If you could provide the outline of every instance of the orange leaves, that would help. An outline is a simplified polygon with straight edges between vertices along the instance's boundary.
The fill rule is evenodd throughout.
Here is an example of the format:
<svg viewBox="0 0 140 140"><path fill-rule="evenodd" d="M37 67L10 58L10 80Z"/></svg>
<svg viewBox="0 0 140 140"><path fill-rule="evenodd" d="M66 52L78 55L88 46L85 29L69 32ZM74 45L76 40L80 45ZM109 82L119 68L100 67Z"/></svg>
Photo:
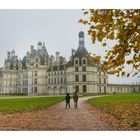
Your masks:
<svg viewBox="0 0 140 140"><path fill-rule="evenodd" d="M104 48L107 44L105 43L104 43L102 44ZM107 51L107 50L106 49L106 51Z"/></svg>
<svg viewBox="0 0 140 140"><path fill-rule="evenodd" d="M98 63L96 64L100 63L101 56L95 56L94 59L95 59L95 63Z"/></svg>
<svg viewBox="0 0 140 140"><path fill-rule="evenodd" d="M90 55L92 54L88 53L87 54L86 56L92 64L99 64L101 59L101 56L97 56L94 54L93 53L94 57Z"/></svg>
<svg viewBox="0 0 140 140"><path fill-rule="evenodd" d="M88 22L88 21L80 19L79 22L80 23L82 23L84 25L88 25L92 24Z"/></svg>
<svg viewBox="0 0 140 140"><path fill-rule="evenodd" d="M109 39L113 40L114 38L114 32L112 32L106 37Z"/></svg>
<svg viewBox="0 0 140 140"><path fill-rule="evenodd" d="M88 13L88 11L86 11L85 10L84 15L87 15Z"/></svg>
<svg viewBox="0 0 140 140"><path fill-rule="evenodd" d="M83 21L83 19L81 19L80 18L79 23L82 23Z"/></svg>
<svg viewBox="0 0 140 140"><path fill-rule="evenodd" d="M133 64L133 60L129 60L125 62L128 64Z"/></svg>
<svg viewBox="0 0 140 140"><path fill-rule="evenodd" d="M90 33L92 34L91 37L93 43L95 43L96 39L96 33L97 32L93 31Z"/></svg>
<svg viewBox="0 0 140 140"><path fill-rule="evenodd" d="M112 115L119 121L119 126L126 130L139 130L140 128L140 122L139 124L140 118L140 104L138 103L127 103L115 104L109 103L103 107L102 108L103 111Z"/></svg>
<svg viewBox="0 0 140 140"><path fill-rule="evenodd" d="M94 98L90 99L89 102L90 103L95 107L96 107L101 110L104 114L109 116L108 118L112 117L115 118L117 124L118 121L118 125L116 124L120 129L122 128L124 130L140 130L140 95L138 94L116 94L118 95L105 96L107 97ZM121 88L124 90L125 88L125 86ZM111 122L110 122L108 123L115 124Z"/></svg>
<svg viewBox="0 0 140 140"><path fill-rule="evenodd" d="M123 10L119 9L100 9L94 10L96 9L92 9L88 10L83 10L83 13L85 17L85 19L81 19L80 22L84 25L89 27L88 33L91 38L93 44L97 41L99 41L102 45L102 47L107 47L106 40L115 40L118 42L110 47L110 51L107 52L105 57L106 65L108 65L109 66L104 66L104 69L109 73L115 73L119 70L119 75L117 72L117 76L124 76L128 77L132 74L129 71L129 74L124 74L121 68L120 71L118 68L123 65L124 66L126 65L124 64L132 65L134 71L138 71L140 67L140 37L139 30L140 32L139 26L140 16L139 18L140 10L127 9ZM126 60L126 56L132 58L133 56L133 60Z"/></svg>

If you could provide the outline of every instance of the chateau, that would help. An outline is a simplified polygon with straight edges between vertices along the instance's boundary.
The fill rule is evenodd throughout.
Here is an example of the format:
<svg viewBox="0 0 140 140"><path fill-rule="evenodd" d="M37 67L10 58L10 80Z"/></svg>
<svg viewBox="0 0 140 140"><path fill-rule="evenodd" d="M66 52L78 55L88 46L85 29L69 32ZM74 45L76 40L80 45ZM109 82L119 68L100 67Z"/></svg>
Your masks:
<svg viewBox="0 0 140 140"><path fill-rule="evenodd" d="M128 85L108 84L108 75L105 73L99 71L99 65L93 64L86 58L87 50L85 46L84 39L84 32L80 31L79 34L79 45L76 51L72 49L72 53L69 62L62 56L61 56L59 52L56 52L55 56L48 54L46 47L44 42L39 41L37 45L37 49L34 48L34 46L30 46L30 52L27 52L23 59L19 59L14 50L7 52L7 57L4 63L4 68L0 68L0 94L7 94L12 93L19 94L23 93L29 95L62 95L67 92L73 94L76 90L83 94L91 94L96 93L94 94L119 93L140 92L140 85Z"/></svg>

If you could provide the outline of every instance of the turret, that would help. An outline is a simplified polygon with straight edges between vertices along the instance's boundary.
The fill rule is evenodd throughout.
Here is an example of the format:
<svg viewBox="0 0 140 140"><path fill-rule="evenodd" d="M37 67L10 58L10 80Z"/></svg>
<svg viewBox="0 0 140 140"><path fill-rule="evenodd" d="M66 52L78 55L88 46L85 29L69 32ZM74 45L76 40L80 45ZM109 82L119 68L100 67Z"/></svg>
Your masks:
<svg viewBox="0 0 140 140"><path fill-rule="evenodd" d="M11 58L11 52L9 50L7 53L7 59L10 60Z"/></svg>
<svg viewBox="0 0 140 140"><path fill-rule="evenodd" d="M34 50L34 46L32 44L30 47L31 52L32 54Z"/></svg>
<svg viewBox="0 0 140 140"><path fill-rule="evenodd" d="M40 40L38 43L37 49L40 50L42 49L42 42Z"/></svg>
<svg viewBox="0 0 140 140"><path fill-rule="evenodd" d="M11 53L12 57L15 56L15 50L11 50L13 51Z"/></svg>
<svg viewBox="0 0 140 140"><path fill-rule="evenodd" d="M81 31L79 33L79 46L84 46L85 45L84 42L84 33L85 32Z"/></svg>
<svg viewBox="0 0 140 140"><path fill-rule="evenodd" d="M60 53L58 52L56 52L56 64L59 64L60 62Z"/></svg>

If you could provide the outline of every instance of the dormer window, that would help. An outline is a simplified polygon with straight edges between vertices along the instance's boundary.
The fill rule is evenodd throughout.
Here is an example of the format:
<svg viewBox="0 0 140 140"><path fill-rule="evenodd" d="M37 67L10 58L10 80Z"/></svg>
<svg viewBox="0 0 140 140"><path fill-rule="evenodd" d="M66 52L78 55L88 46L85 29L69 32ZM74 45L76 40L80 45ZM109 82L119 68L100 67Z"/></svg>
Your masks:
<svg viewBox="0 0 140 140"><path fill-rule="evenodd" d="M75 60L75 64L78 64L78 60Z"/></svg>
<svg viewBox="0 0 140 140"><path fill-rule="evenodd" d="M82 61L82 64L87 64L87 59L84 58Z"/></svg>
<svg viewBox="0 0 140 140"><path fill-rule="evenodd" d="M79 61L77 57L74 61L74 64L77 65L79 64Z"/></svg>
<svg viewBox="0 0 140 140"><path fill-rule="evenodd" d="M38 63L38 58L37 59L36 57L35 62Z"/></svg>

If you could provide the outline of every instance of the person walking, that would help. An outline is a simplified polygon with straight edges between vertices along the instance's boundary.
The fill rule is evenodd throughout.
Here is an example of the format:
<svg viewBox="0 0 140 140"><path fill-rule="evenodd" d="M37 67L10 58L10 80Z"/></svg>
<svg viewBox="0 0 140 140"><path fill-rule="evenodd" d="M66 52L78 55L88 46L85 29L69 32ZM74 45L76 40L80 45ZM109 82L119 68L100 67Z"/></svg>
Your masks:
<svg viewBox="0 0 140 140"><path fill-rule="evenodd" d="M69 93L67 93L65 98L66 102L66 110L68 106L70 109L70 97Z"/></svg>
<svg viewBox="0 0 140 140"><path fill-rule="evenodd" d="M74 107L75 109L78 108L78 92L76 91L73 96L74 103Z"/></svg>

